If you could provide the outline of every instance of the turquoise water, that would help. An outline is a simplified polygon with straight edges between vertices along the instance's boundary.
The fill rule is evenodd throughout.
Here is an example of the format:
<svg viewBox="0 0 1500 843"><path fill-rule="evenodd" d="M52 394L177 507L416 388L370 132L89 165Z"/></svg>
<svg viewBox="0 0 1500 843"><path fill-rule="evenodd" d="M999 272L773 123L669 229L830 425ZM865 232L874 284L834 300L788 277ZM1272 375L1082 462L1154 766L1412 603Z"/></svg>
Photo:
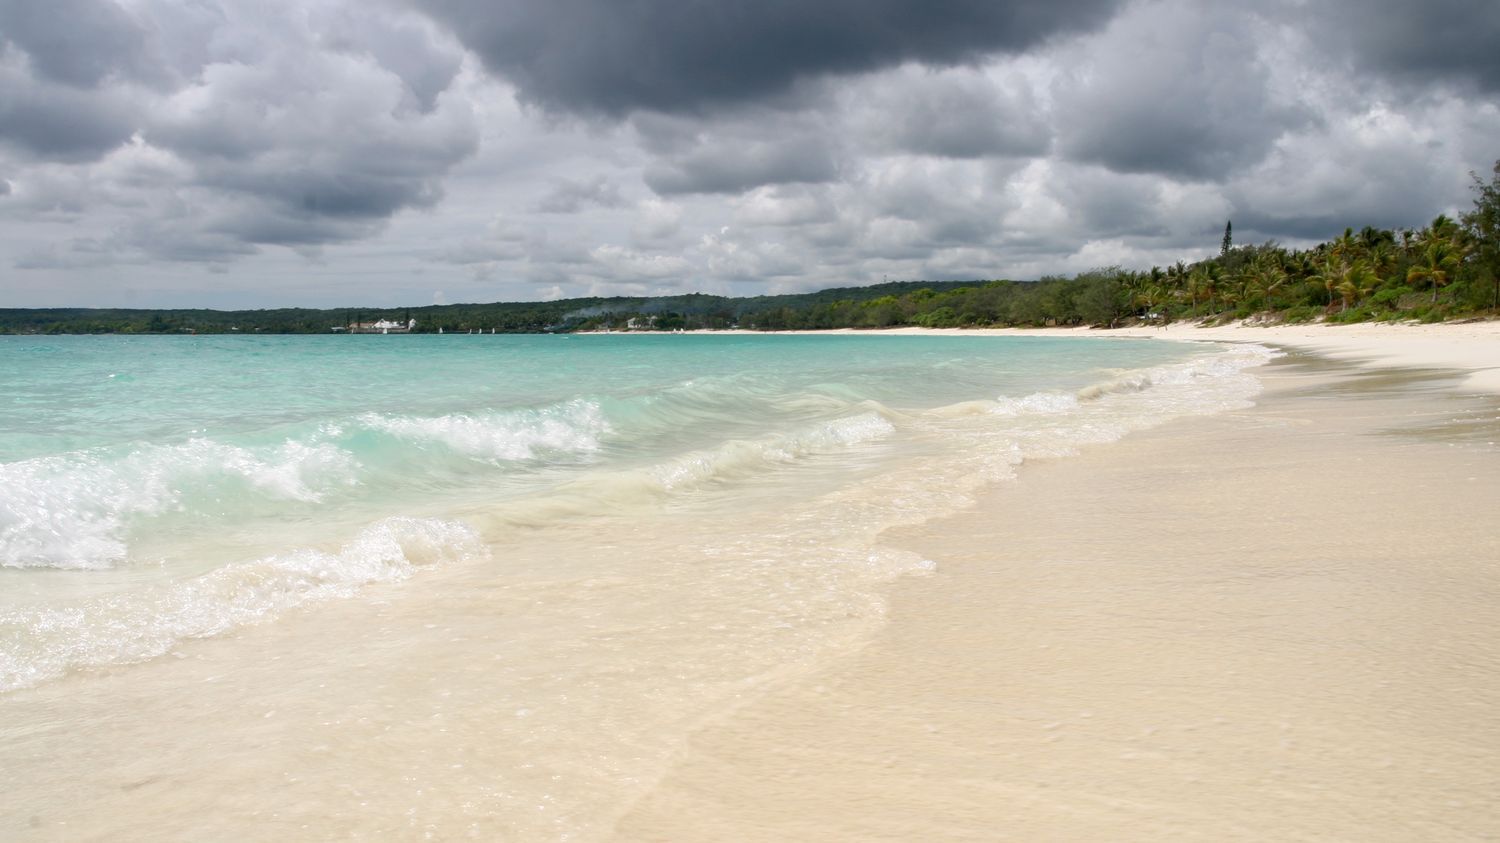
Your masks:
<svg viewBox="0 0 1500 843"><path fill-rule="evenodd" d="M845 488L858 489L904 461L931 460L939 488L1034 454L1058 453L1184 413L1211 412L1245 399L1244 369L1260 359L1211 346L1123 340L935 336L781 335L417 336L0 338L0 689L32 684L74 667L157 656L183 638L209 636L316 600L355 596L366 583L404 581L422 564L482 559L495 538L516 530L556 530L558 547L567 547L565 523L624 511L646 520L669 508L724 514L738 507L795 506Z"/></svg>

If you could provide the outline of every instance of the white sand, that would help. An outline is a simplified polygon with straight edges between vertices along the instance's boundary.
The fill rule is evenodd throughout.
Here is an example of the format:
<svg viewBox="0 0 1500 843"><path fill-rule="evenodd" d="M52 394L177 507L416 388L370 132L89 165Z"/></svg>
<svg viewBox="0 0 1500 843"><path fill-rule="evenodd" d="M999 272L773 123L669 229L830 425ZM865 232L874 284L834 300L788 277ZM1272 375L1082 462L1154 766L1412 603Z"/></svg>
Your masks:
<svg viewBox="0 0 1500 843"><path fill-rule="evenodd" d="M1456 369L1468 373L1463 388L1475 391L1500 392L1500 320L1457 323L1418 324L1410 323L1361 323L1346 325L1312 324L1263 326L1241 323L1206 328L1194 322L1180 322L1160 327L1136 327L1106 330L1086 328L996 329L931 329L910 327L864 332L886 335L936 334L940 335L993 336L1144 337L1179 340L1253 342L1312 351L1328 357L1383 366ZM847 333L851 331L834 331L813 333Z"/></svg>
<svg viewBox="0 0 1500 843"><path fill-rule="evenodd" d="M1016 481L999 485L973 512L902 535L901 543L938 562L938 574L897 585L889 624L865 650L830 669L787 685L697 732L675 769L618 824L618 837L633 840L1474 840L1500 837L1500 571L1500 413L1492 396L1455 396L1451 377L1382 371L1304 357L1264 369L1270 390L1253 410L1171 425L1063 460L1026 465ZM1482 374L1467 385L1492 387L1499 325L1474 325L1142 330L1139 335L1260 341L1405 366L1448 366Z"/></svg>

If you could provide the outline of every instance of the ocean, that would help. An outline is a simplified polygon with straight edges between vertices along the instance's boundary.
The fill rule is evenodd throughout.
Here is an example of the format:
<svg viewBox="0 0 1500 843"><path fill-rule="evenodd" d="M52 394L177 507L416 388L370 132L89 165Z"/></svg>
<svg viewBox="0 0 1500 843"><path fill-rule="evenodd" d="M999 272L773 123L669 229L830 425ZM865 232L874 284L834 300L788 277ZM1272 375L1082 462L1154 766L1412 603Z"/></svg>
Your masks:
<svg viewBox="0 0 1500 843"><path fill-rule="evenodd" d="M1060 457L1170 420L1247 406L1259 388L1251 369L1270 358L1262 347L1085 338L871 335L605 335L0 337L0 735L7 791L65 810L72 776L111 768L101 745L171 772L172 786L110 790L80 834L131 828L165 836L220 836L253 815L270 832L587 839L655 779L692 728L780 680L847 652L880 626L891 581L932 572L933 562L881 544L884 531L927 524L969 506L985 484L1009 481L1024 461ZM191 807L237 793L247 802L204 812Z"/></svg>

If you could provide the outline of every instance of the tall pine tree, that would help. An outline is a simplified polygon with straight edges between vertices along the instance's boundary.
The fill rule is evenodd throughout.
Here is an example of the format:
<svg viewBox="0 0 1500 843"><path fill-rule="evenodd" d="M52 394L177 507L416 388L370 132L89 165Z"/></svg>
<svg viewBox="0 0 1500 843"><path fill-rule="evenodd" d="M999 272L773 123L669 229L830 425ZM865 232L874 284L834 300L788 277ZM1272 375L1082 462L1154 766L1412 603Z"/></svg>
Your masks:
<svg viewBox="0 0 1500 843"><path fill-rule="evenodd" d="M1221 246L1221 256L1227 255L1232 247L1232 221L1226 221L1226 225Z"/></svg>

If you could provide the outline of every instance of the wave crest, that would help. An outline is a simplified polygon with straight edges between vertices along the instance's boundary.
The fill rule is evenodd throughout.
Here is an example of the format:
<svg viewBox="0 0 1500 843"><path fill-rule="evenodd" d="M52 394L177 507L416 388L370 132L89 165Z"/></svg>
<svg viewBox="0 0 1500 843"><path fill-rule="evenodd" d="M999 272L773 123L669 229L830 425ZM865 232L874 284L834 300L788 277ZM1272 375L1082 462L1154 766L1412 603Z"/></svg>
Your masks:
<svg viewBox="0 0 1500 843"><path fill-rule="evenodd" d="M97 452L77 452L0 464L0 566L18 568L98 569L114 566L126 558L125 534L132 519L186 509L191 500L213 500L249 496L274 501L316 502L335 487L355 483L356 462L351 454L329 443L311 444L289 440L276 447L253 449L197 438L177 445L144 447L114 461Z"/></svg>
<svg viewBox="0 0 1500 843"><path fill-rule="evenodd" d="M451 414L433 417L391 416L369 412L356 419L361 427L425 445L438 444L464 456L493 462L515 462L535 459L549 455L569 455L598 451L602 437L612 430L599 404L589 401L575 400L547 407L483 414Z"/></svg>

